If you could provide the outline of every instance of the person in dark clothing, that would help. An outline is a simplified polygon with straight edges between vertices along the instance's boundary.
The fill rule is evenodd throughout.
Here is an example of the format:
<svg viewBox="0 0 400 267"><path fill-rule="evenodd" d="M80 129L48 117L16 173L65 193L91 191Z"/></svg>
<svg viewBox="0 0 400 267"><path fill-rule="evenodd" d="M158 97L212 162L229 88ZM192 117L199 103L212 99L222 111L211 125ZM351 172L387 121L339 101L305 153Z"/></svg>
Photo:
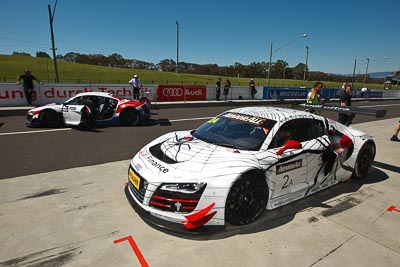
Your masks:
<svg viewBox="0 0 400 267"><path fill-rule="evenodd" d="M36 80L39 84L43 84L34 76L33 76L30 70L25 70L25 74L21 75L17 77L17 83L19 86L21 78L23 81L23 86L26 99L29 105L32 106L32 97L34 89L33 79L34 80Z"/></svg>
<svg viewBox="0 0 400 267"><path fill-rule="evenodd" d="M226 101L227 101L227 97L229 92L229 90L231 87L231 83L229 79L227 79L225 83L223 92L225 100Z"/></svg>
<svg viewBox="0 0 400 267"><path fill-rule="evenodd" d="M255 85L254 79L251 79L249 84L251 95L251 97L254 101L254 96L257 92L256 87L256 83Z"/></svg>
<svg viewBox="0 0 400 267"><path fill-rule="evenodd" d="M89 97L87 96L83 98L82 103L84 106L81 111L81 126L86 127L94 127L95 125L98 113L98 98L96 97Z"/></svg>
<svg viewBox="0 0 400 267"><path fill-rule="evenodd" d="M221 78L218 78L217 82L216 83L216 100L218 101L220 100L221 88Z"/></svg>
<svg viewBox="0 0 400 267"><path fill-rule="evenodd" d="M351 85L346 84L344 90L340 96L340 106L351 106L351 93L352 89ZM355 114L351 113L339 113L338 122L344 125L349 126L352 122L352 121L355 116Z"/></svg>

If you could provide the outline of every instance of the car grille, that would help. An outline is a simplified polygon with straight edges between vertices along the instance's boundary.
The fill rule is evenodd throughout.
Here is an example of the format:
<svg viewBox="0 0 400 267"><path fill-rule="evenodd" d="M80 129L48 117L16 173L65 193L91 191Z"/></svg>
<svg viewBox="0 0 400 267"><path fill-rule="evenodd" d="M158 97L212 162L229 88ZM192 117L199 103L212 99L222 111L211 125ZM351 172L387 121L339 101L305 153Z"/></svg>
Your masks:
<svg viewBox="0 0 400 267"><path fill-rule="evenodd" d="M133 184L129 178L128 178L128 185L130 190L133 194L136 199L141 203L143 203L144 198L147 187L147 180L145 179L137 173L134 169L130 167L129 172L132 171L135 175L139 177L140 179L139 189L136 188ZM129 177L129 173L128 172L128 177Z"/></svg>
<svg viewBox="0 0 400 267"><path fill-rule="evenodd" d="M164 211L185 213L189 213L193 211L196 207L203 192L205 187L198 192L191 194L186 194L178 192L166 191L160 189L162 185L154 192L151 198L149 205L150 206L156 209L159 209Z"/></svg>
<svg viewBox="0 0 400 267"><path fill-rule="evenodd" d="M31 115L27 115L27 121L30 122L32 121L32 117L34 116Z"/></svg>

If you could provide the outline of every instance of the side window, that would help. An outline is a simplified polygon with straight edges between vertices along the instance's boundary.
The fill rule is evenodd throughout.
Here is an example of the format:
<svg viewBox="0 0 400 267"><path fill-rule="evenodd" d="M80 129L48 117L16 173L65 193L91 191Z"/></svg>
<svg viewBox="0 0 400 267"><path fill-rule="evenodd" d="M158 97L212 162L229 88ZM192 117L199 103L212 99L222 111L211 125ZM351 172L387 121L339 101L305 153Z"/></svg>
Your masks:
<svg viewBox="0 0 400 267"><path fill-rule="evenodd" d="M315 139L325 134L324 126L322 121L310 119L296 119L285 123L280 128L274 137L269 147L270 148L274 148L283 146L287 140L293 140L297 141L302 142L310 140Z"/></svg>

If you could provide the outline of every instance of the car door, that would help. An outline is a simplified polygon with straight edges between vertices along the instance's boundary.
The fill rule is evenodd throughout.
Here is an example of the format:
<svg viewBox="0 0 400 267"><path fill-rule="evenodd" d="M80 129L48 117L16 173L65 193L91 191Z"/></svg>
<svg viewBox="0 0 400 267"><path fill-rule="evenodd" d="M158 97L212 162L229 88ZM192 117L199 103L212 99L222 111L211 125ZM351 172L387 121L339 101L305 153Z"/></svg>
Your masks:
<svg viewBox="0 0 400 267"><path fill-rule="evenodd" d="M84 106L83 104L84 98L82 97L76 97L70 100L69 100L63 104L63 109L62 107L63 112L63 116L66 124L69 125L79 125L79 124L81 120L81 111Z"/></svg>
<svg viewBox="0 0 400 267"><path fill-rule="evenodd" d="M274 186L270 197L272 201L280 201L275 206L289 202L295 199L299 198L299 192L305 191L309 188L309 183L307 179L307 153L303 147L304 143L300 135L302 128L300 127L301 121L294 119L283 124L278 130L270 143L269 148L276 152L277 163L267 170L269 171L268 177L273 180ZM289 140L294 141L301 146L297 148L285 148Z"/></svg>

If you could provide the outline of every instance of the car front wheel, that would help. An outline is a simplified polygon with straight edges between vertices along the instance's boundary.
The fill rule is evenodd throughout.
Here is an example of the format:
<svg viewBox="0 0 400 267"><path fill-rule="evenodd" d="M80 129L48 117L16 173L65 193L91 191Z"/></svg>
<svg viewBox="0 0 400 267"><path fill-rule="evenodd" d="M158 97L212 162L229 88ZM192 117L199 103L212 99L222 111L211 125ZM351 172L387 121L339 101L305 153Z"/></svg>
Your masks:
<svg viewBox="0 0 400 267"><path fill-rule="evenodd" d="M39 121L42 127L52 128L60 126L61 120L60 116L59 115L56 111L52 110L45 110L41 112L39 116Z"/></svg>
<svg viewBox="0 0 400 267"><path fill-rule="evenodd" d="M236 225L242 225L251 223L260 216L266 207L268 196L268 191L265 178L258 175L249 173L241 176L232 186L228 194L225 209L225 217L227 222Z"/></svg>

